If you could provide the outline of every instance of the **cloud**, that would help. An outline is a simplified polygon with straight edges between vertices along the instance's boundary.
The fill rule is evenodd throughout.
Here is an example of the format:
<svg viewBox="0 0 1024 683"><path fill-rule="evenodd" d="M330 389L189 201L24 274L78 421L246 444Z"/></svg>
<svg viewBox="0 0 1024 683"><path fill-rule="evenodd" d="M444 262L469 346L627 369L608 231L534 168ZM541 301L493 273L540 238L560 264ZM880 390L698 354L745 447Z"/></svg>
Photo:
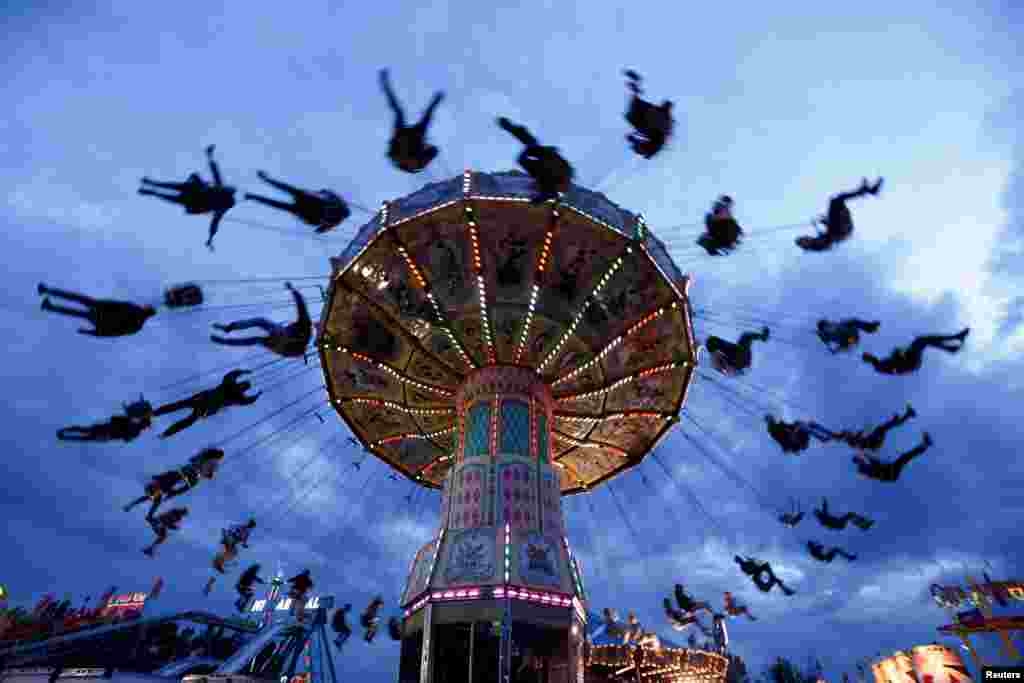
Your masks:
<svg viewBox="0 0 1024 683"><path fill-rule="evenodd" d="M1024 348L1024 328L1020 325L1024 318L1024 297L1018 296L1020 282L1024 279L1024 205L1024 133L1020 122L1024 116L1024 89L1019 89L992 117L991 125L994 134L1007 140L1013 151L1014 166L1001 197L1007 213L1007 219L999 236L999 242L991 257L990 263L995 275L1009 292L998 334L1003 341L1000 355L1003 359L1019 355Z"/></svg>
<svg viewBox="0 0 1024 683"><path fill-rule="evenodd" d="M121 212L116 203L98 203L87 200L70 185L58 182L56 169L49 169L34 176L26 183L15 187L8 193L7 204L17 216L28 219L48 219L62 223L69 223L97 233L104 233L120 222Z"/></svg>

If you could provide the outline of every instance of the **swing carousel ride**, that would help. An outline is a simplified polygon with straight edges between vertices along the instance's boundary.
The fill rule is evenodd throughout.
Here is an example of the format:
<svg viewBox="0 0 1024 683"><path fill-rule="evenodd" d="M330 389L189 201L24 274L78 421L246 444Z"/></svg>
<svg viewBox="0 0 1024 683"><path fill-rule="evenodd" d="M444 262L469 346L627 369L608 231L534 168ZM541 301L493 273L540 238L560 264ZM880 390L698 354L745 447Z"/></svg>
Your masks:
<svg viewBox="0 0 1024 683"><path fill-rule="evenodd" d="M499 621L513 633L527 631L547 643L548 656L566 663L569 677L583 676L586 611L580 565L570 550L561 509L561 497L586 492L638 464L675 423L694 373L696 354L686 280L639 217L615 206L602 195L574 186L557 202L532 204L533 184L526 174L465 172L462 176L434 184L382 208L333 264L318 344L329 401L365 449L420 486L443 490L438 536L417 552L402 601L404 649L402 679L421 676L421 671L449 667L453 662L434 662L431 640L450 638L446 626ZM505 636L499 656L505 675L511 674L511 649ZM669 668L685 678L685 657Z"/></svg>

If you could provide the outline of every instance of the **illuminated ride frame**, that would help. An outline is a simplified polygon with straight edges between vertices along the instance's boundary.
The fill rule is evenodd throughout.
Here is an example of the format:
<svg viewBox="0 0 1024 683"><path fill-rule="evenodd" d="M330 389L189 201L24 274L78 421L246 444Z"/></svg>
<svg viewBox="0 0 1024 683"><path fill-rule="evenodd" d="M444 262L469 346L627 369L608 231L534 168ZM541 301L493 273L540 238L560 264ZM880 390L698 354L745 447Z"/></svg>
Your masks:
<svg viewBox="0 0 1024 683"><path fill-rule="evenodd" d="M467 680L514 681L525 665L546 667L549 681L583 681L587 598L581 568L566 538L560 497L585 492L640 463L677 422L697 362L686 279L670 259L663 244L649 233L641 217L617 207L600 194L574 186L556 202L532 204L533 181L521 172L466 173L385 205L332 264L333 273L317 342L331 403L366 450L418 485L443 491L438 534L415 555L403 596L401 681Z"/></svg>
<svg viewBox="0 0 1024 683"><path fill-rule="evenodd" d="M1010 660L1019 661L1022 656L1010 637L1010 633L1024 631L1024 616L995 616L992 607L997 595L1005 602L1024 600L1024 584L1019 581L1012 581L980 583L967 576L968 588L932 586L931 593L936 604L948 610L952 623L937 628L940 633L958 637L972 657L979 670L986 665L972 644L970 636L982 633L996 633L1002 641L1002 650ZM955 610L962 604L974 605L973 613L960 613Z"/></svg>
<svg viewBox="0 0 1024 683"><path fill-rule="evenodd" d="M300 609L291 597L284 597L285 576L280 569L269 584L266 597L254 601L247 609L248 613L259 618L260 629L256 636L244 644L211 674L185 676L181 683L265 683L270 680L287 683L336 683L340 680L334 667L334 655L327 631L327 614L335 605L335 596L315 596L307 599ZM302 622L296 621L295 616L300 610L303 616Z"/></svg>
<svg viewBox="0 0 1024 683"><path fill-rule="evenodd" d="M0 649L0 679L8 683L41 683L45 681L79 679L109 679L116 683L155 683L177 681L184 683L261 683L284 680L288 683L336 683L339 679L335 672L331 642L327 634L327 613L334 605L334 596L313 596L302 605L303 623L298 623L294 616L300 611L290 598L283 597L284 575L279 570L268 586L267 596L252 603L247 612L253 619L225 619L203 612L184 612L142 616L139 612L148 597L144 592L112 597L102 610L137 608L137 618ZM207 626L205 633L195 640L205 641L206 651L203 656L179 658L150 673L141 673L133 667L145 660L142 651L147 631L169 623L187 623ZM227 659L212 655L213 640L225 629L251 636Z"/></svg>

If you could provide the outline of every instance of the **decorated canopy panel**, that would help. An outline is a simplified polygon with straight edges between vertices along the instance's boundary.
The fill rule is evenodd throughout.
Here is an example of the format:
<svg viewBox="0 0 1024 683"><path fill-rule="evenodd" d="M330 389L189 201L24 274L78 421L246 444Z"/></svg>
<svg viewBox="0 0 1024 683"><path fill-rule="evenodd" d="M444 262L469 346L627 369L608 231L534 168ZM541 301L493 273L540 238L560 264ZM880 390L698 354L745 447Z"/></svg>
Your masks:
<svg viewBox="0 0 1024 683"><path fill-rule="evenodd" d="M533 204L532 180L517 172L466 175L430 186L385 206L338 258L332 259L334 271L318 341L330 400L365 448L406 476L438 489L465 438L458 421L457 390L470 374L485 365L516 365L534 368L549 386L555 401L551 442L544 452L557 466L561 494L581 492L638 463L677 419L696 363L686 279L638 217L586 188L573 187L558 203Z"/></svg>

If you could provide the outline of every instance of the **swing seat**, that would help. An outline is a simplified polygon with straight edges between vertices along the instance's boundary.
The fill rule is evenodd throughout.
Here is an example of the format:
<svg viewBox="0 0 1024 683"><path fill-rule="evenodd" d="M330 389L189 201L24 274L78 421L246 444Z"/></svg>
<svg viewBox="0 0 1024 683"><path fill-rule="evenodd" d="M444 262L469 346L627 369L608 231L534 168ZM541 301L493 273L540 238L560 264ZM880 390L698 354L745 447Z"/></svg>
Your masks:
<svg viewBox="0 0 1024 683"><path fill-rule="evenodd" d="M325 204L319 216L319 225L316 229L316 233L321 234L331 231L339 225L351 215L351 211L341 199L335 195L334 197L323 197Z"/></svg>
<svg viewBox="0 0 1024 683"><path fill-rule="evenodd" d="M150 418L153 412L153 407L150 402L141 397L138 401L124 405L126 415L130 418L138 420L144 420Z"/></svg>
<svg viewBox="0 0 1024 683"><path fill-rule="evenodd" d="M388 622L388 628L390 637L396 641L401 641L403 636L403 628L401 620L397 617L391 617Z"/></svg>
<svg viewBox="0 0 1024 683"><path fill-rule="evenodd" d="M728 377L735 377L744 373L732 366L725 355L720 352L709 353L711 366L720 373Z"/></svg>
<svg viewBox="0 0 1024 683"><path fill-rule="evenodd" d="M821 252L830 250L834 246L834 242L825 234L821 234L813 237L809 236L802 236L795 239L794 241L797 246L806 251Z"/></svg>
<svg viewBox="0 0 1024 683"><path fill-rule="evenodd" d="M200 287L194 283L185 283L178 285L172 286L165 291L164 298L165 305L170 308L181 308L195 306L202 304L204 300L204 296Z"/></svg>
<svg viewBox="0 0 1024 683"><path fill-rule="evenodd" d="M732 247L736 245L743 234L743 230L733 218L729 217L716 217L712 215L706 218L705 224L707 232L715 242L726 247Z"/></svg>

